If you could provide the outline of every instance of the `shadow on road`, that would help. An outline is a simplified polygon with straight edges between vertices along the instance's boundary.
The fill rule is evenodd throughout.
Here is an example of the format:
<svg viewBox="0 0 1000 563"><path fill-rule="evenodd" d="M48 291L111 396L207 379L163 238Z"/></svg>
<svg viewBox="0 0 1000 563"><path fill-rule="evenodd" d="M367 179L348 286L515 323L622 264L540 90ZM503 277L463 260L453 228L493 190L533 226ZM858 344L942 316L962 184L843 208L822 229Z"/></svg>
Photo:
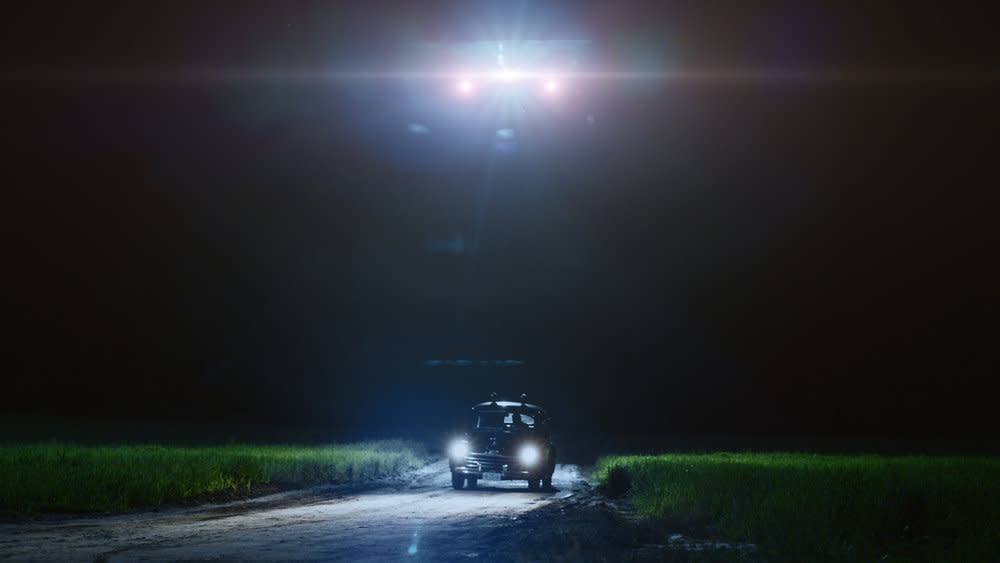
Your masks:
<svg viewBox="0 0 1000 563"><path fill-rule="evenodd" d="M541 494L546 495L560 492L559 488L553 487L546 489L531 489L526 486L506 486L489 484L491 485L478 485L471 487L467 486L461 490L456 491L456 493L473 493L477 492L490 493L522 493Z"/></svg>

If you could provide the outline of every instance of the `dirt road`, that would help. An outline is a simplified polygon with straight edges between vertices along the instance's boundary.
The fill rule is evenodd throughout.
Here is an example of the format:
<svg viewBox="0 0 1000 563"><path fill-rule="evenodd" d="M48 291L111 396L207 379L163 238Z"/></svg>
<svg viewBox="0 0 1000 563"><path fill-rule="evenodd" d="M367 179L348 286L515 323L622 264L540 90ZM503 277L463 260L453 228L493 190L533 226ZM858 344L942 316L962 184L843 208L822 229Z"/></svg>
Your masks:
<svg viewBox="0 0 1000 563"><path fill-rule="evenodd" d="M60 560L275 559L366 561L514 560L544 558L558 554L569 556L575 551L594 548L593 539L600 536L600 550L625 548L621 541L609 541L607 532L616 527L610 512L602 509L575 465L557 465L551 492L528 491L524 482L487 483L473 490L452 490L446 461L439 461L405 477L382 482L365 490L328 487L291 492L226 504L168 508L134 513L37 520L0 525L0 558Z"/></svg>

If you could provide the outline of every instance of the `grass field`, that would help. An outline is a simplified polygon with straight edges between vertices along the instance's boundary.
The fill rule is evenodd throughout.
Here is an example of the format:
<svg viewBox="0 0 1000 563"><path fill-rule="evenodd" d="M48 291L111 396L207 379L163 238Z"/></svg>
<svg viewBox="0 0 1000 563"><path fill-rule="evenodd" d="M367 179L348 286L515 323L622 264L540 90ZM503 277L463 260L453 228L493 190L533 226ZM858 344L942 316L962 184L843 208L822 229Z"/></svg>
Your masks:
<svg viewBox="0 0 1000 563"><path fill-rule="evenodd" d="M121 510L188 498L204 493L265 483L280 483L286 486L300 486L361 481L397 473L422 465L426 460L426 451L416 443L399 440L383 440L355 444L316 446L268 445L231 445L188 447L148 445L81 445L69 443L0 444L0 509L12 513L35 512L73 512Z"/></svg>
<svg viewBox="0 0 1000 563"><path fill-rule="evenodd" d="M772 560L877 560L885 556L892 560L963 561L995 560L1000 553L1000 459L980 457L886 457L874 455L848 456L776 453L716 453L712 454L668 454L652 456L615 456L599 459L596 477L610 493L626 491L641 514L681 525L713 523L727 539L755 543L759 553Z"/></svg>

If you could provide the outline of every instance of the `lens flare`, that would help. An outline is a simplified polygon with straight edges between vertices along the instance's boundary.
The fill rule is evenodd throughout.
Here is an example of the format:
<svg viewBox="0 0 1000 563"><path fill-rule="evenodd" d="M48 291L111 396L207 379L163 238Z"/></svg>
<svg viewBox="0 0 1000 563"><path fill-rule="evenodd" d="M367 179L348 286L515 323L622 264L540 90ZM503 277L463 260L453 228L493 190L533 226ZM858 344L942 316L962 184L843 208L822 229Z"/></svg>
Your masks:
<svg viewBox="0 0 1000 563"><path fill-rule="evenodd" d="M527 444L520 449L519 458L523 465L528 466L533 466L540 459L540 452L537 446L531 444Z"/></svg>
<svg viewBox="0 0 1000 563"><path fill-rule="evenodd" d="M410 555L414 555L418 552L419 535L418 531L414 531L411 543L406 552Z"/></svg>
<svg viewBox="0 0 1000 563"><path fill-rule="evenodd" d="M449 448L449 454L452 458L459 459L464 457L468 453L469 449L468 443L463 440L455 440Z"/></svg>

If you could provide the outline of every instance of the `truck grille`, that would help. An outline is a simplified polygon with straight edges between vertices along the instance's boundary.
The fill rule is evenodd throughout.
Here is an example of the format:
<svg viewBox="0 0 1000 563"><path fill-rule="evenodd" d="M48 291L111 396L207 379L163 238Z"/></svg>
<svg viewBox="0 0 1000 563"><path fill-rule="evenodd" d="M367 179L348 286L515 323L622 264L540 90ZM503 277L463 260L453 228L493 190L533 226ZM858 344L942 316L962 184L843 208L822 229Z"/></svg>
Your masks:
<svg viewBox="0 0 1000 563"><path fill-rule="evenodd" d="M502 472L505 464L509 468L513 469L515 465L515 459L511 457L496 454L480 453L471 453L466 456L466 468L477 471L488 472Z"/></svg>

